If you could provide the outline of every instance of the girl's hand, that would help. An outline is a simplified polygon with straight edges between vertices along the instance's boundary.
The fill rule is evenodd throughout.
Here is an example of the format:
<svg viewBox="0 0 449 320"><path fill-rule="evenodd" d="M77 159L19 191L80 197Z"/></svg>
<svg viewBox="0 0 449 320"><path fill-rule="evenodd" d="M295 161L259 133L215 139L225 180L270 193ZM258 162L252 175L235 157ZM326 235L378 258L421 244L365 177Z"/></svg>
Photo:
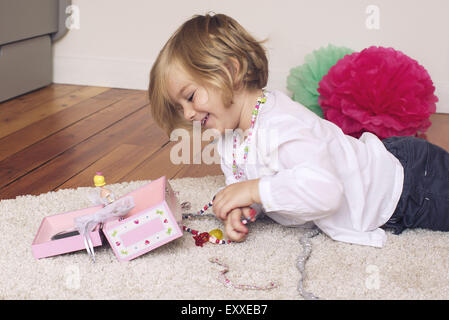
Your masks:
<svg viewBox="0 0 449 320"><path fill-rule="evenodd" d="M242 216L249 217L253 217L254 215L252 211L253 209L249 207L242 208L235 208L228 214L227 218L224 222L225 226L225 232L227 236L231 241L240 242L246 239L249 229L241 222Z"/></svg>
<svg viewBox="0 0 449 320"><path fill-rule="evenodd" d="M224 221L228 221L228 216L233 209L240 208L248 207L254 203L260 203L260 199L258 187L259 178L254 180L250 180L239 182L229 185L217 193L213 201L213 210L215 214L220 220Z"/></svg>

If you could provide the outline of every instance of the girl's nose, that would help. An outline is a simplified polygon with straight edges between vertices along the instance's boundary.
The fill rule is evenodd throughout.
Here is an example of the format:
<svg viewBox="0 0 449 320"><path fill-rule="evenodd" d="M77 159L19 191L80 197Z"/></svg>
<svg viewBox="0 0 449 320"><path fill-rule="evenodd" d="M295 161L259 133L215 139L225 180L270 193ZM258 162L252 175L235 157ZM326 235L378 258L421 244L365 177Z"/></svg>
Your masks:
<svg viewBox="0 0 449 320"><path fill-rule="evenodd" d="M196 111L192 108L185 108L184 111L184 115L187 120L192 121L193 121L196 115Z"/></svg>

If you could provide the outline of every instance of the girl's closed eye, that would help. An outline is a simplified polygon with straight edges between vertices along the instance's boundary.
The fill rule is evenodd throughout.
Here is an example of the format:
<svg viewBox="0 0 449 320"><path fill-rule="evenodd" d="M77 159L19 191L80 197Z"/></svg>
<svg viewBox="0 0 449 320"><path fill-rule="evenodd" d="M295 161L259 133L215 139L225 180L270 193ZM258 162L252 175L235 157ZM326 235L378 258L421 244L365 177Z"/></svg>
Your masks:
<svg viewBox="0 0 449 320"><path fill-rule="evenodd" d="M189 102L192 102L194 98L195 93L194 91L188 99Z"/></svg>

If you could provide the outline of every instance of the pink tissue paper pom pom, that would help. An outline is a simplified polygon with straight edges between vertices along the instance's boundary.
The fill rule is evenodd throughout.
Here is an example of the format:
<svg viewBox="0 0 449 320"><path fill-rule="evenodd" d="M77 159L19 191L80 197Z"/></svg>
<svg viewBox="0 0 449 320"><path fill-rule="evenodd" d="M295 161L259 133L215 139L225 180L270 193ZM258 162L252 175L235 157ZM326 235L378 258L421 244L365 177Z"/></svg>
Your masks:
<svg viewBox="0 0 449 320"><path fill-rule="evenodd" d="M436 103L438 99L434 94L435 88L427 71L415 60L392 48L388 48L372 46L362 51L347 55L336 63L322 79L317 90L320 95L318 101L323 110L324 118L338 125L344 133L358 138L366 131L373 133L382 139L392 136L404 136L417 135L426 131L431 125L429 118L436 110Z"/></svg>

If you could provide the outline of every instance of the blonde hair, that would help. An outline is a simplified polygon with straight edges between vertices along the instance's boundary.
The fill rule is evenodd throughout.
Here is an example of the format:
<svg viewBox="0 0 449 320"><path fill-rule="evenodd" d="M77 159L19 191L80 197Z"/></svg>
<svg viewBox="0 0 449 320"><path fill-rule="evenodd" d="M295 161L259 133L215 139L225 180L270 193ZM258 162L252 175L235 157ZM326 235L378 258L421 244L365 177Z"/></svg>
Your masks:
<svg viewBox="0 0 449 320"><path fill-rule="evenodd" d="M169 135L176 128L192 129L192 123L184 118L183 113L176 108L168 93L167 82L169 66L176 63L201 85L209 85L221 90L223 103L227 108L231 105L234 90L238 88L251 89L261 89L266 86L268 78L268 63L265 51L262 45L263 41L257 41L234 19L223 14L207 15L196 15L176 30L161 50L151 70L148 92L152 117L159 126ZM234 61L239 62L237 70Z"/></svg>

